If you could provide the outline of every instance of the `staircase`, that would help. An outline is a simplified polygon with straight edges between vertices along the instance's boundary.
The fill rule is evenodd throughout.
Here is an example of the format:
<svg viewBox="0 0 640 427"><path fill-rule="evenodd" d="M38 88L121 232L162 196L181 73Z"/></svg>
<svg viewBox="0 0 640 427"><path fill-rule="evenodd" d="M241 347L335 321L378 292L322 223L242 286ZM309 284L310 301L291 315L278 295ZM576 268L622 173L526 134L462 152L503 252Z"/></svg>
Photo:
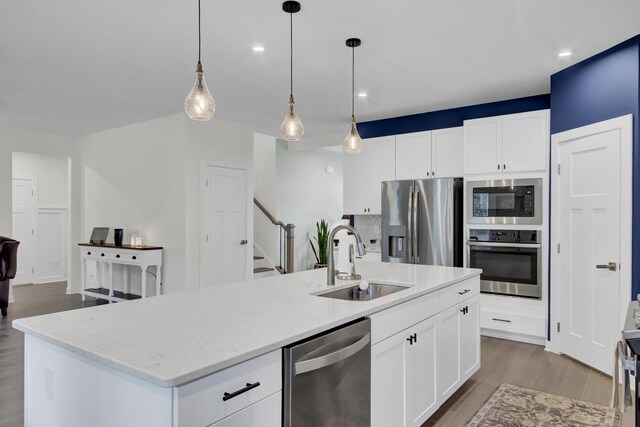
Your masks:
<svg viewBox="0 0 640 427"><path fill-rule="evenodd" d="M274 263L269 259L258 245L254 244L253 251L254 249L253 262L253 278L255 279L269 277L274 276L278 276L282 273L276 267Z"/></svg>

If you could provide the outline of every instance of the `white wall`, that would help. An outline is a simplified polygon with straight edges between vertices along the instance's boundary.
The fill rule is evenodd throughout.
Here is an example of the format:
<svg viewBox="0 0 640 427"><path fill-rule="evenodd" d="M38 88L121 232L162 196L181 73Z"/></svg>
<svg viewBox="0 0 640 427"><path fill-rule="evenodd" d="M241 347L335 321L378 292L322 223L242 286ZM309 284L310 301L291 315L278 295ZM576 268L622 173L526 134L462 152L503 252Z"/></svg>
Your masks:
<svg viewBox="0 0 640 427"><path fill-rule="evenodd" d="M254 173L254 197L278 220L277 207L276 174L276 138L266 135L254 133L254 153L253 157ZM272 224L262 211L254 205L253 209L254 213L254 236L256 244L262 249L271 262L279 264L279 234L278 227Z"/></svg>
<svg viewBox="0 0 640 427"><path fill-rule="evenodd" d="M295 225L295 267L296 271L308 269L316 262L309 245L309 237L316 234L316 222L325 219L330 225L335 223L341 219L342 215L343 154L340 150L314 149L295 151L288 151L285 143L278 143L276 151L277 187L277 205L278 219ZM333 167L333 174L327 174L326 167Z"/></svg>
<svg viewBox="0 0 640 427"><path fill-rule="evenodd" d="M246 164L251 168L253 152L253 132L251 128L215 119L209 122L193 122L182 113L174 115L82 137L79 140L79 157L82 164L82 198L84 209L82 220L82 239L87 241L94 226L106 226L112 228L108 240L112 242L113 228L125 228L125 242L134 230L141 233L146 244L162 246L164 250L163 267L163 292L168 293L199 287L200 253L200 169L202 160L226 161ZM139 274L132 277L132 292L139 292ZM122 276L116 271L115 278Z"/></svg>

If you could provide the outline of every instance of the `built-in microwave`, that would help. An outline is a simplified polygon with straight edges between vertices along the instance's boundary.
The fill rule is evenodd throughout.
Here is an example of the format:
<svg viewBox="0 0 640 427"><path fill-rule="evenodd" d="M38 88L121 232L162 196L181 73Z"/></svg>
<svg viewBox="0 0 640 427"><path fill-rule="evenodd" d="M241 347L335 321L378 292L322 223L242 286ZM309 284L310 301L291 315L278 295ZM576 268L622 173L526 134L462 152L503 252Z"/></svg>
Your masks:
<svg viewBox="0 0 640 427"><path fill-rule="evenodd" d="M542 225L542 178L535 179L514 179L479 181L467 181L467 224L525 224Z"/></svg>

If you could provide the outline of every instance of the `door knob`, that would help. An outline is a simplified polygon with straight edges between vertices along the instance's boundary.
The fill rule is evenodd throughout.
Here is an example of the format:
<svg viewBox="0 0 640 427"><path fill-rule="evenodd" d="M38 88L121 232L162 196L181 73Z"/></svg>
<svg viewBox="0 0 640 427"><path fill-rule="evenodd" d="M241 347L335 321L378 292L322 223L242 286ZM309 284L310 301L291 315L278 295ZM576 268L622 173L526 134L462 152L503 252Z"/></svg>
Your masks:
<svg viewBox="0 0 640 427"><path fill-rule="evenodd" d="M249 242L246 240L241 240L240 243L241 245L245 245Z"/></svg>
<svg viewBox="0 0 640 427"><path fill-rule="evenodd" d="M617 271L617 263L613 262L609 262L608 264L604 265L596 265L596 268L599 269L607 269L611 271Z"/></svg>

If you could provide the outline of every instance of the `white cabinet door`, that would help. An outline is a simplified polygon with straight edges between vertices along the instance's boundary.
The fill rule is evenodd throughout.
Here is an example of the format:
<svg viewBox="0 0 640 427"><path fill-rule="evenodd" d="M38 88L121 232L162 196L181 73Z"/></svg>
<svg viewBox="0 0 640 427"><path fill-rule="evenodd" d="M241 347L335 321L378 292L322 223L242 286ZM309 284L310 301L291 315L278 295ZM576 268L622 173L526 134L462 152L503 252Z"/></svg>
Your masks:
<svg viewBox="0 0 640 427"><path fill-rule="evenodd" d="M346 214L362 214L366 213L368 201L367 172L367 144L361 152L355 155L349 154L343 154L343 212Z"/></svg>
<svg viewBox="0 0 640 427"><path fill-rule="evenodd" d="M532 171L545 170L546 166L548 138L548 110L502 116L503 137L502 144L502 170L508 172Z"/></svg>
<svg viewBox="0 0 640 427"><path fill-rule="evenodd" d="M441 178L462 177L464 173L463 167L464 159L464 146L463 127L452 128L437 130L432 132L432 154L431 158L432 166L432 177Z"/></svg>
<svg viewBox="0 0 640 427"><path fill-rule="evenodd" d="M470 377L480 368L480 311L479 306L480 296L476 295L462 303L461 306L466 309L464 313L461 313L461 371L462 381L466 381Z"/></svg>
<svg viewBox="0 0 640 427"><path fill-rule="evenodd" d="M255 403L240 411L222 420L211 425L210 427L242 427L251 426L280 427L282 424L281 414L282 408L282 397L281 392L278 392L260 401Z"/></svg>
<svg viewBox="0 0 640 427"><path fill-rule="evenodd" d="M412 179L422 179L431 177L432 171L432 151L431 144L432 132L427 131L396 136L396 174L395 179L399 180Z"/></svg>
<svg viewBox="0 0 640 427"><path fill-rule="evenodd" d="M415 337L415 341L405 341L406 376L405 380L406 386L405 396L406 402L406 426L420 426L437 410L438 406L437 379L436 381L437 367L438 329L438 316L434 316L408 329L405 338Z"/></svg>
<svg viewBox="0 0 640 427"><path fill-rule="evenodd" d="M439 402L443 402L455 392L461 383L460 368L461 346L460 340L461 328L461 314L459 305L455 305L439 314L438 347L438 375L437 379Z"/></svg>
<svg viewBox="0 0 640 427"><path fill-rule="evenodd" d="M405 339L409 336L403 331L384 340L372 346L371 351L371 427L404 426L405 422L404 408L405 404Z"/></svg>
<svg viewBox="0 0 640 427"><path fill-rule="evenodd" d="M492 117L487 118L464 121L464 170L465 174L486 173L492 173L503 170L497 168L500 162L499 153L501 153L502 139L502 122L500 117Z"/></svg>
<svg viewBox="0 0 640 427"><path fill-rule="evenodd" d="M366 213L373 215L381 215L381 185L382 181L386 181L395 180L395 136L370 139L365 141L366 151L368 162L367 168L368 192L368 204Z"/></svg>

